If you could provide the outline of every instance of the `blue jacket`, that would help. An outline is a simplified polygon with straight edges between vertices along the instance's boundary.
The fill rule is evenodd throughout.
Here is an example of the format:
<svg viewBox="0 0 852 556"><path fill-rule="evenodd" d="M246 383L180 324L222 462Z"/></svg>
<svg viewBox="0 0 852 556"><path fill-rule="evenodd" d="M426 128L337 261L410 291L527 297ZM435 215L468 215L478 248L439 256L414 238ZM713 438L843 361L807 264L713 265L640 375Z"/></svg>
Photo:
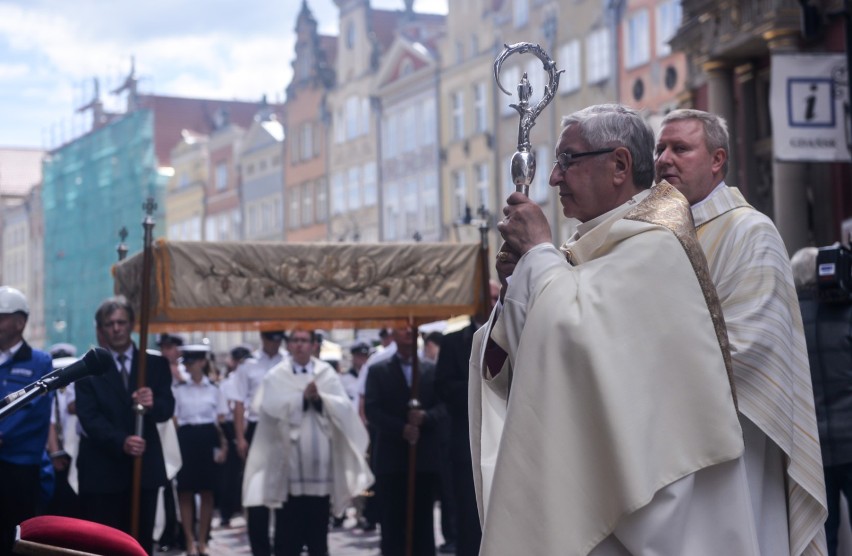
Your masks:
<svg viewBox="0 0 852 556"><path fill-rule="evenodd" d="M40 465L45 448L50 424L50 415L53 393L35 398L29 405L0 421L0 460L19 465ZM22 346L11 359L0 365L0 397L4 397L33 383L52 371L52 359L47 353L32 349L25 341Z"/></svg>

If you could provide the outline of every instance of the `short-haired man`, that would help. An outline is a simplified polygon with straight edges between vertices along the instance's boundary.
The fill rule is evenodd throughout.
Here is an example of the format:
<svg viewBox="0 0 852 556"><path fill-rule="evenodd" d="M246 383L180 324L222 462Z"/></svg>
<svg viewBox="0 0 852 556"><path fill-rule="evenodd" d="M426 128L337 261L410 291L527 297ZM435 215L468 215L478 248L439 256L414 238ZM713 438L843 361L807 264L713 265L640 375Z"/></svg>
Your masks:
<svg viewBox="0 0 852 556"><path fill-rule="evenodd" d="M518 192L511 195L498 229L506 241L498 255L498 275L511 275L502 300L473 341L470 391L471 437L475 481L483 526L481 553L491 556L526 554L656 554L701 556L758 554L744 483L743 443L730 382L727 342L715 292L706 280L707 269L696 240L686 199L670 185L652 187L654 134L637 112L618 105L596 105L564 118L549 185L558 188L564 215L583 222L561 252L552 245L550 227L540 207Z"/></svg>
<svg viewBox="0 0 852 556"><path fill-rule="evenodd" d="M749 205L738 189L725 184L729 151L727 126L722 118L704 111L686 109L671 111L662 122L655 150L656 180L668 182L684 194L690 204L698 238L720 300L730 342L735 386L739 403L739 415L744 437L749 490L762 554L772 555L824 553L826 547L823 526L827 513L812 387L801 317L786 248L772 221Z"/></svg>
<svg viewBox="0 0 852 556"><path fill-rule="evenodd" d="M263 379L262 387L255 401L259 418L247 460L243 490L243 506L250 508L261 506L275 509L275 529L274 554L281 556L299 556L306 545L310 556L328 556L327 536L330 511L339 516L352 498L372 483L373 478L364 458L368 440L367 433L342 385L338 373L327 363L314 356L317 340L314 331L297 329L291 332L287 341L290 357L273 367Z"/></svg>
<svg viewBox="0 0 852 556"><path fill-rule="evenodd" d="M50 412L53 394L36 399L26 406L0 422L0 554L10 553L15 533L15 527L21 522L36 515L37 505L40 498L40 472L50 425ZM29 307L25 296L17 289L3 285L0 289L0 398L22 389L52 371L51 357L46 353L32 348L22 337L29 315Z"/></svg>
<svg viewBox="0 0 852 556"><path fill-rule="evenodd" d="M76 408L82 431L77 462L81 506L83 518L131 532L131 495L134 458L142 458L140 505L138 513L138 541L149 554L153 549L152 538L158 488L167 484L166 468L157 424L168 421L174 414L175 403L171 389L171 375L166 358L146 353L146 385L137 388L137 377L140 354L131 337L135 322L133 308L122 295L104 300L96 311L95 320L99 339L112 356L115 367L104 374L83 379L76 384ZM135 431L136 414L132 408L138 404L144 408L143 434L139 437Z"/></svg>

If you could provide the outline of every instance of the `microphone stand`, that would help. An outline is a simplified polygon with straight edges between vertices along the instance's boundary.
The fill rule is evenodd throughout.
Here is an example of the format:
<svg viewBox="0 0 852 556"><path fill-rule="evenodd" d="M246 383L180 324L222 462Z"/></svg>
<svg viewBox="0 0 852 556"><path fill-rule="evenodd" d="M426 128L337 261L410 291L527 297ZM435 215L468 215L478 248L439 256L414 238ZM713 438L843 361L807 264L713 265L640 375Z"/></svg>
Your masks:
<svg viewBox="0 0 852 556"><path fill-rule="evenodd" d="M26 406L32 400L37 397L45 394L49 392L49 384L40 378L39 380L25 387L24 392L17 397L11 402L0 408L0 421Z"/></svg>

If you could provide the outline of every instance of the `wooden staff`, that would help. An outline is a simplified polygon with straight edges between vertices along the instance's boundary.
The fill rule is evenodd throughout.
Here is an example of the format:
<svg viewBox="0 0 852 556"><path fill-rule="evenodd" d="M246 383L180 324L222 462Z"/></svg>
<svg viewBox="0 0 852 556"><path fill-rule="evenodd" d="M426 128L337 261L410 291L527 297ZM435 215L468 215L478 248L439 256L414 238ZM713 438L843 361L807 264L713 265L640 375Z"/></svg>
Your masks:
<svg viewBox="0 0 852 556"><path fill-rule="evenodd" d="M417 444L409 444L408 464L406 522L406 556L413 556L415 499L416 467ZM410 321L411 331L413 340L412 375L411 379L410 396L408 404L409 411L421 409L418 398L419 382L419 365L417 349L417 341L418 337L417 328L413 321Z"/></svg>
<svg viewBox="0 0 852 556"><path fill-rule="evenodd" d="M491 216L484 205L479 208L480 216L479 230L480 234L480 250L481 292L480 301L481 305L480 312L485 322L491 310L490 277L489 243L488 234Z"/></svg>
<svg viewBox="0 0 852 556"><path fill-rule="evenodd" d="M146 384L148 329L150 308L150 290L152 259L152 232L154 225L152 215L157 206L153 198L149 197L143 205L146 215L142 223L144 231L143 262L141 287L139 319L139 350L136 389L144 388ZM131 535L139 539L139 516L141 492L142 458L141 454L134 459L132 489L131 512ZM139 404L135 404L133 408L136 415L135 426L135 435L142 437L144 428L144 408Z"/></svg>

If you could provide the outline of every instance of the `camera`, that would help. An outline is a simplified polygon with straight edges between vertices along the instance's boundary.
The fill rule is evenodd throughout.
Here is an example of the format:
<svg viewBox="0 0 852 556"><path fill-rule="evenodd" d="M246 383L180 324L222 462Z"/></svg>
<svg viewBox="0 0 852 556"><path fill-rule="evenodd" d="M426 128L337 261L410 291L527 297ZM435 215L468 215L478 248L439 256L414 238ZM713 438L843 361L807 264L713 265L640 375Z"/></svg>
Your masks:
<svg viewBox="0 0 852 556"><path fill-rule="evenodd" d="M852 253L850 249L842 245L819 248L817 256L817 280L818 296L821 301L834 302L852 302Z"/></svg>

